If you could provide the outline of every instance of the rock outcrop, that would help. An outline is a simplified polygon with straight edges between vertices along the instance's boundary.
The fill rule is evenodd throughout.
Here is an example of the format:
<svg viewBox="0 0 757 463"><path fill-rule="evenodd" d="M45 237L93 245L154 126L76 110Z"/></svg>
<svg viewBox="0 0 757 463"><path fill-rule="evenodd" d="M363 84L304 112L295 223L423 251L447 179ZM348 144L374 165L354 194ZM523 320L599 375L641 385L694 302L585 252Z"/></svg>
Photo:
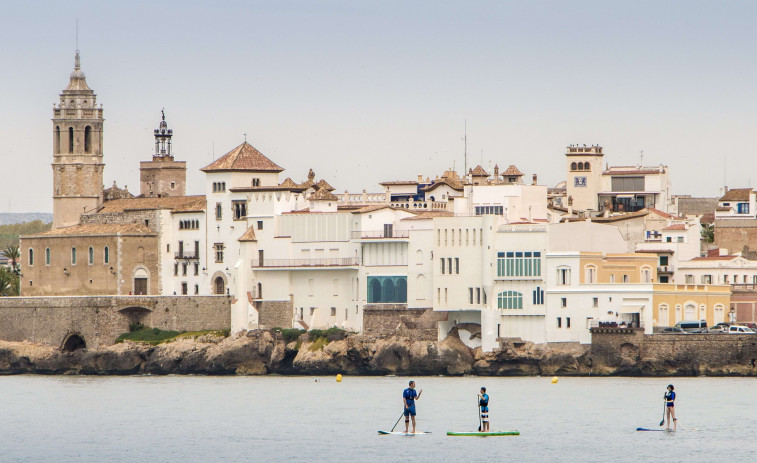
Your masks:
<svg viewBox="0 0 757 463"><path fill-rule="evenodd" d="M62 374L107 375L150 374L252 375L278 374L329 375L340 373L350 375L470 375L493 376L551 375L619 375L652 376L689 375L757 375L751 342L739 341L725 335L715 341L736 343L740 353L726 360L720 355L694 355L694 342L688 350L672 344L667 355L660 345L681 342L672 338L624 334L621 339L600 337L597 345L591 346L568 343L554 344L535 344L528 342L507 342L494 352L482 352L480 348L471 349L453 334L442 341L422 341L396 337L380 338L362 335L337 336L329 342L325 339L310 340L306 333L295 340L286 341L280 333L257 330L225 338L206 336L195 339L184 339L155 346L127 342L103 348L63 352L56 348L25 342L0 342L0 374ZM725 346L719 345L719 351L724 353Z"/></svg>

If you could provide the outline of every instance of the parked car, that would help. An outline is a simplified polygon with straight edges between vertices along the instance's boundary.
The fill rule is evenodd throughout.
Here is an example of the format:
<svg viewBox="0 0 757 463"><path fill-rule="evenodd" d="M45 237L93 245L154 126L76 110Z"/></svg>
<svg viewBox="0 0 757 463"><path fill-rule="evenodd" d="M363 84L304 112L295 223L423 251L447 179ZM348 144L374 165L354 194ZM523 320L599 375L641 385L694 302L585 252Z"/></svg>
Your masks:
<svg viewBox="0 0 757 463"><path fill-rule="evenodd" d="M692 333L707 333L707 324L706 320L702 319L703 320L686 320L680 321L674 326L676 327Z"/></svg>
<svg viewBox="0 0 757 463"><path fill-rule="evenodd" d="M716 326L720 326L722 327L724 331L728 331L728 329L731 325L728 323L722 322L715 325Z"/></svg>
<svg viewBox="0 0 757 463"><path fill-rule="evenodd" d="M709 328L707 332L715 334L721 333L725 333L728 331L728 327L724 327L719 325L715 325L715 326Z"/></svg>
<svg viewBox="0 0 757 463"><path fill-rule="evenodd" d="M746 323L745 325L753 330L757 331L757 324L753 323Z"/></svg>
<svg viewBox="0 0 757 463"><path fill-rule="evenodd" d="M675 327L667 327L662 330L663 334L689 334L689 332L679 327L673 326Z"/></svg>
<svg viewBox="0 0 757 463"><path fill-rule="evenodd" d="M736 325L731 325L728 332L730 334L757 334L757 332L746 326Z"/></svg>

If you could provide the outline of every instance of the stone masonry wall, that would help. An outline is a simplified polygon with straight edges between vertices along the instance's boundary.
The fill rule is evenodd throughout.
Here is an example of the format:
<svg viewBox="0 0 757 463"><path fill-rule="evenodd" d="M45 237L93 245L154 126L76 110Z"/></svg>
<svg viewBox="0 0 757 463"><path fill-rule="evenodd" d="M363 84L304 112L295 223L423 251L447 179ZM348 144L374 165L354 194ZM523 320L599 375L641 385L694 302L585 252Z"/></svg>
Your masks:
<svg viewBox="0 0 757 463"><path fill-rule="evenodd" d="M406 304L366 304L363 309L363 331L365 335L382 336L405 336L412 339L434 341L438 340L438 333L437 322L446 319L447 314L443 312L434 312L431 308L417 309L408 309Z"/></svg>
<svg viewBox="0 0 757 463"><path fill-rule="evenodd" d="M286 328L292 328L293 308L291 301L260 301L258 306L259 318L259 324L262 329L270 329L275 327Z"/></svg>
<svg viewBox="0 0 757 463"><path fill-rule="evenodd" d="M0 340L11 341L30 341L59 347L71 333L82 337L88 346L95 347L111 345L119 335L127 331L131 322L140 322L147 326L167 330L186 331L231 329L230 296L100 296L86 297L16 297L0 298Z"/></svg>

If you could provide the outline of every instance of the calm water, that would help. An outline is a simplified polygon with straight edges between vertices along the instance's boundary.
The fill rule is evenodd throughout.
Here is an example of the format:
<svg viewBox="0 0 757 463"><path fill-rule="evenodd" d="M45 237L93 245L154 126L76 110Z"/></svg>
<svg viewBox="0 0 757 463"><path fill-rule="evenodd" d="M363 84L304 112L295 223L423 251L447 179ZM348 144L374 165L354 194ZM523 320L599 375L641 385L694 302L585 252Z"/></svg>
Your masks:
<svg viewBox="0 0 757 463"><path fill-rule="evenodd" d="M757 379L737 378L647 379L619 378L560 378L559 384L551 384L550 378L415 378L424 395L417 405L419 430L433 431L433 435L409 437L377 436L377 429L389 429L402 412L401 394L409 378L397 377L362 378L346 376L340 384L328 377L258 377L66 377L18 376L0 378L0 461L280 461L410 461L502 461L525 462L598 461L728 462L757 460ZM491 430L520 430L522 436L482 438L445 436L446 430L474 430L478 425L475 393L485 384L490 395ZM656 428L662 416L662 396L669 381L676 385L679 433L635 432L637 426Z"/></svg>

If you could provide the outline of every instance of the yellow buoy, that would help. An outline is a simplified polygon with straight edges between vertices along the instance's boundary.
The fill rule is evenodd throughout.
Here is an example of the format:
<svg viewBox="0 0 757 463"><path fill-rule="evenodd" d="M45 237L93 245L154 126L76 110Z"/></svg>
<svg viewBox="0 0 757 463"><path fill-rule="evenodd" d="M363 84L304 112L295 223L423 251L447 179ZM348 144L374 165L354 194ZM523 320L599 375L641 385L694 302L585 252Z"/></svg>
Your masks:
<svg viewBox="0 0 757 463"><path fill-rule="evenodd" d="M336 378L336 382L341 382L342 380L342 376L341 374L337 374Z"/></svg>
<svg viewBox="0 0 757 463"><path fill-rule="evenodd" d="M551 381L552 384L554 384L558 383L558 377L556 376L554 376Z"/></svg>

